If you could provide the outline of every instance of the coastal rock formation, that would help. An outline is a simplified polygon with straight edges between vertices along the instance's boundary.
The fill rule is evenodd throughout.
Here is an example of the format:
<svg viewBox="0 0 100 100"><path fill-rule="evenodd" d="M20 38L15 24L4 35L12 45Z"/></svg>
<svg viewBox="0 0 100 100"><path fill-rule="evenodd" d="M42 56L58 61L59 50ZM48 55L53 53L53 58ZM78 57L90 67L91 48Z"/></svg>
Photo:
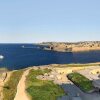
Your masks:
<svg viewBox="0 0 100 100"><path fill-rule="evenodd" d="M90 42L86 41L88 42L78 42L74 43L62 42L44 42L40 44L43 45L48 46L43 48L46 50L51 50L55 51L68 52L76 52L83 51L96 50L100 50L100 41L88 41Z"/></svg>

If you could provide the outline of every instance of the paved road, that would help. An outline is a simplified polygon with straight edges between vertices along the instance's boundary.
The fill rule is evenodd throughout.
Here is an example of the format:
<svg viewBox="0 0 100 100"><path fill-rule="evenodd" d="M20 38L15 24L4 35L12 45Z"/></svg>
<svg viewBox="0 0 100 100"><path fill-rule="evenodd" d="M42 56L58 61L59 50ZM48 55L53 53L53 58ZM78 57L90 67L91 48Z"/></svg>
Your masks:
<svg viewBox="0 0 100 100"><path fill-rule="evenodd" d="M63 96L57 99L58 100L71 100L69 96Z"/></svg>
<svg viewBox="0 0 100 100"><path fill-rule="evenodd" d="M68 94L70 98L74 96L77 96L78 93L82 99L83 100L100 100L100 94L98 93L94 93L88 94L83 92L76 86L72 83L68 83L70 84L62 84L61 86L64 90L67 94L68 92ZM67 99L61 99L63 100L67 100ZM68 100L71 100L69 98Z"/></svg>

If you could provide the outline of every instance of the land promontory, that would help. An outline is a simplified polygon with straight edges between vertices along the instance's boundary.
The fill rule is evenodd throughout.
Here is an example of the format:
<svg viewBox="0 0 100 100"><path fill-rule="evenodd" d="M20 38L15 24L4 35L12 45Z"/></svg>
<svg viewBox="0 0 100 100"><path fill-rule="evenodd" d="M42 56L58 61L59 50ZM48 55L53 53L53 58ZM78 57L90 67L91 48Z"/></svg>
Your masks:
<svg viewBox="0 0 100 100"><path fill-rule="evenodd" d="M100 41L86 41L84 42L46 42L40 43L40 45L44 45L44 48L42 49L49 50L50 50L62 52L78 52L85 51L96 50L100 50Z"/></svg>

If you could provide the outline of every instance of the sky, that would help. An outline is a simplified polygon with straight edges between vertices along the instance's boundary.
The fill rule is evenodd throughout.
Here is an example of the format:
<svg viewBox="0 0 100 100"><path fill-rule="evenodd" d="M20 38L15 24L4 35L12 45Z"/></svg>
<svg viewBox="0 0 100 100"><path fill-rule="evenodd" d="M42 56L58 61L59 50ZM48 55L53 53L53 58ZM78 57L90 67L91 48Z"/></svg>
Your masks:
<svg viewBox="0 0 100 100"><path fill-rule="evenodd" d="M0 43L34 43L51 41L58 42L68 42L87 41L99 41L100 39L100 0L0 0Z"/></svg>

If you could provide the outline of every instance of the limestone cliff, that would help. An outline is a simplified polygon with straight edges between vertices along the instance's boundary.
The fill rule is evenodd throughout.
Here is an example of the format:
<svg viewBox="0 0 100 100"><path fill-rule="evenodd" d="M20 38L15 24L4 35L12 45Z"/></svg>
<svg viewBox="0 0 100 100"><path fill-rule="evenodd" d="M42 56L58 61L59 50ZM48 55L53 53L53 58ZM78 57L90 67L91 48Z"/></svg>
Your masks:
<svg viewBox="0 0 100 100"><path fill-rule="evenodd" d="M63 52L74 52L85 51L96 50L100 50L100 41L88 41L90 42L86 41L88 42L82 42L70 43L66 42L68 43L64 42L47 42L41 44L43 45L47 45L48 47L43 48L46 50L51 50Z"/></svg>

